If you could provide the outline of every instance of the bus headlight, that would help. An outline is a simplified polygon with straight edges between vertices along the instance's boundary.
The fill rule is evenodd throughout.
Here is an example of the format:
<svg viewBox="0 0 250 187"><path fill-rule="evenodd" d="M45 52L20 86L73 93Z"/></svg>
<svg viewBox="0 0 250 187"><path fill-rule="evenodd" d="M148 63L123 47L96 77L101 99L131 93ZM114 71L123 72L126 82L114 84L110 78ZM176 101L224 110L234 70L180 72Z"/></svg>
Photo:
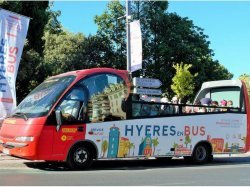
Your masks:
<svg viewBox="0 0 250 187"><path fill-rule="evenodd" d="M16 141L25 142L30 142L34 141L34 137L16 137L15 141L16 139Z"/></svg>

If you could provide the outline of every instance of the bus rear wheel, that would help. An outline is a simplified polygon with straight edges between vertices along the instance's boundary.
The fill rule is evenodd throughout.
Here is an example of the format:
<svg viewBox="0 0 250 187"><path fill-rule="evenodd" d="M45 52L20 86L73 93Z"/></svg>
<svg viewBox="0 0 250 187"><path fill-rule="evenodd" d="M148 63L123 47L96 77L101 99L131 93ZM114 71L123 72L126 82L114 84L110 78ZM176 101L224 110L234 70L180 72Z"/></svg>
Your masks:
<svg viewBox="0 0 250 187"><path fill-rule="evenodd" d="M73 147L69 153L67 160L67 165L71 168L69 169L77 170L81 170L88 169L91 165L93 162L93 156L91 150L83 145L77 145Z"/></svg>
<svg viewBox="0 0 250 187"><path fill-rule="evenodd" d="M206 163L210 160L211 154L211 152L206 144L198 144L195 148L192 156L193 162L197 164L202 164Z"/></svg>

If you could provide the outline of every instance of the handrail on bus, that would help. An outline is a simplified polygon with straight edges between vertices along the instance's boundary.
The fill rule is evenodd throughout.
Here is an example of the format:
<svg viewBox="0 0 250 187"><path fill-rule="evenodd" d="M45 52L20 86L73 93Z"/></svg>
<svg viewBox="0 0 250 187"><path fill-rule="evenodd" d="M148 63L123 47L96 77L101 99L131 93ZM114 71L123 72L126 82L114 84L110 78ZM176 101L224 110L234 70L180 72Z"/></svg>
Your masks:
<svg viewBox="0 0 250 187"><path fill-rule="evenodd" d="M200 114L219 113L241 113L243 112L241 108L237 107L225 107L217 106L203 105L183 104L184 103L179 104L171 103L153 102L140 100L141 101L129 101L131 102L128 113L127 119L131 119L140 117L163 116L169 116L188 115ZM141 104L140 107L140 112L142 111L143 107L151 106L148 109L148 113L150 113L152 109L152 105L158 107L158 112L160 113L153 115L140 115L135 116L133 112L134 112L135 108L134 104ZM173 111L169 113L164 113L164 106L169 107L175 108L175 109L174 113ZM203 111L194 111L194 108L204 109L204 113ZM188 107L192 111L187 111Z"/></svg>

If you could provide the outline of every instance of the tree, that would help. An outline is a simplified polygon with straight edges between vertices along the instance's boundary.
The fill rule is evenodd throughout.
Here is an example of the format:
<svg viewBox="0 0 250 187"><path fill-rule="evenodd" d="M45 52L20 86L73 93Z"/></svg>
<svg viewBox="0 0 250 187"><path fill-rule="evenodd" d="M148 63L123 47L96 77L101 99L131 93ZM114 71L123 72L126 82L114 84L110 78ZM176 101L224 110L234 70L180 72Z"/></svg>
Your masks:
<svg viewBox="0 0 250 187"><path fill-rule="evenodd" d="M28 41L27 46L27 50L33 49L34 50L40 54L44 53L43 52L43 49L44 43L42 39L44 33L44 29L49 19L49 13L50 15L49 8L49 1L2 1L0 4L1 8L9 10L31 18L31 19L27 36Z"/></svg>
<svg viewBox="0 0 250 187"><path fill-rule="evenodd" d="M186 137L185 135L185 141L184 143L186 146L187 149L187 146L190 142L191 144L191 139L188 134Z"/></svg>
<svg viewBox="0 0 250 187"><path fill-rule="evenodd" d="M129 142L129 147L128 145L129 153L128 155L130 155L130 150L135 147L134 144L134 143Z"/></svg>
<svg viewBox="0 0 250 187"><path fill-rule="evenodd" d="M59 34L63 32L63 28L59 20L58 21L58 17L62 14L61 13L60 11L55 11L49 10L48 21L46 25L44 30L52 34ZM53 7L53 1L50 5L50 7Z"/></svg>
<svg viewBox="0 0 250 187"><path fill-rule="evenodd" d="M51 24L47 26L48 20L52 20L52 15L54 15L53 19L54 23L56 22L60 25L57 19L58 14L55 13L49 9L49 1L31 1L27 2L23 1L1 1L0 4L1 8L18 13L22 15L27 16L31 18L27 35L27 37L22 56L17 77L16 84L17 102L20 102L29 92L46 78L48 74L45 70L43 57L44 43L43 37L45 28L52 30L52 26L56 27L56 24Z"/></svg>
<svg viewBox="0 0 250 187"><path fill-rule="evenodd" d="M41 82L42 82L44 78L41 66L42 66L43 62L43 59L38 52L37 52L33 49L28 50L26 45L23 51L22 57L22 61L20 63L19 67L19 71L17 75L16 87L17 93L17 101L18 103L35 87Z"/></svg>
<svg viewBox="0 0 250 187"><path fill-rule="evenodd" d="M85 39L82 44L83 45L83 49L81 53L82 59L84 61L85 65L86 68L101 67L108 67L119 68L119 67L118 63L113 63L117 61L116 60L115 56L110 40L105 37L101 37L97 35L93 36L89 36L86 38Z"/></svg>
<svg viewBox="0 0 250 187"><path fill-rule="evenodd" d="M250 97L250 75L248 74L243 74L241 75L240 75L239 79L245 82L248 92L248 96Z"/></svg>
<svg viewBox="0 0 250 187"><path fill-rule="evenodd" d="M126 43L125 20L123 16L125 15L125 7L118 1L113 1L109 3L106 11L102 14L95 17L95 21L98 27L97 35L85 37L81 34L74 34L64 31L60 23L57 18L60 16L60 11L55 12L50 10L51 4L47 1L34 2L10 1L4 1L0 3L1 7L21 14L32 18L29 28L26 45L24 49L23 56L17 78L17 94L20 100L33 88L48 76L55 74L78 69L82 69L96 67L114 67L120 69L126 69ZM195 93L199 89L202 82L206 81L232 78L232 74L216 60L213 60L213 52L209 47L208 35L207 37L202 29L194 25L192 21L187 18L183 18L174 13L167 13L168 1L133 1L132 6L133 19L140 19L141 23L143 43L143 66L146 76L160 79L163 83L162 88L165 94L169 97L173 95L173 93L170 86L175 73L174 65L184 62L193 66L190 69L191 74L200 73L194 80L194 89ZM137 76L141 73L139 70L132 75ZM32 73L30 67L35 69ZM24 87L23 85L30 85Z"/></svg>
<svg viewBox="0 0 250 187"><path fill-rule="evenodd" d="M247 87L250 88L250 75L248 74L244 74L240 75L239 79L245 82Z"/></svg>
<svg viewBox="0 0 250 187"><path fill-rule="evenodd" d="M153 149L153 155L155 155L155 149L159 144L158 137L154 139L152 139Z"/></svg>
<svg viewBox="0 0 250 187"><path fill-rule="evenodd" d="M250 81L250 75L248 74L244 74L240 75L239 79L242 80L247 81L245 82Z"/></svg>
<svg viewBox="0 0 250 187"><path fill-rule="evenodd" d="M172 147L174 148L174 153L178 147L178 145L175 141Z"/></svg>
<svg viewBox="0 0 250 187"><path fill-rule="evenodd" d="M103 153L102 157L105 157L105 154L108 148L108 141L106 140L105 139L102 143L102 147L101 145L102 149L102 153Z"/></svg>
<svg viewBox="0 0 250 187"><path fill-rule="evenodd" d="M178 97L181 101L184 97L186 97L193 94L194 86L194 78L198 75L192 75L189 70L192 66L191 64L184 64L183 63L179 64L173 65L176 71L176 73L172 80L173 80L173 85L172 83L171 87L173 91Z"/></svg>
<svg viewBox="0 0 250 187"><path fill-rule="evenodd" d="M140 19L143 41L143 66L146 76L160 79L163 82L162 89L168 97L174 96L170 86L175 73L173 66L182 62L186 64L192 64L190 71L193 75L198 72L199 72L198 76L194 79L194 92L197 92L203 82L207 81L223 79L231 79L233 75L216 60L213 60L213 52L209 47L208 36L204 34L204 29L194 25L192 21L187 18L183 18L175 13L167 13L168 1L136 1L132 3L132 13L134 19ZM120 17L125 15L125 7L121 5L118 1L113 1L108 4L107 10L101 15L96 17L96 21L98 28L98 34L111 42L106 42L111 45L115 56L111 59L119 59L119 65L115 62L111 63L117 67L118 67L122 64L121 68L125 70L126 61L125 38L126 34L124 29L125 25L124 19L117 19ZM134 72L132 76L138 76L141 71ZM116 23L120 20L119 24ZM116 46L122 46L120 48Z"/></svg>
<svg viewBox="0 0 250 187"><path fill-rule="evenodd" d="M104 58L110 57L111 61L109 59L109 61L113 65L110 65L119 69L126 69L126 43L125 20L126 19L122 18L125 14L125 10L123 6L121 5L119 1L111 1L107 6L107 10L101 15L100 16L96 16L94 20L98 27L97 36L100 36L103 41L107 47L105 48L108 49L112 49L112 53L111 54L109 50L108 52L103 54L103 58L106 59Z"/></svg>
<svg viewBox="0 0 250 187"><path fill-rule="evenodd" d="M46 70L48 75L53 75L79 69L83 69L86 68L86 65L83 60L84 60L83 52L81 51L84 51L83 44L84 40L84 36L81 34L75 34L65 31L59 34L52 34L48 32L45 32L45 36L44 37L45 43L44 58Z"/></svg>

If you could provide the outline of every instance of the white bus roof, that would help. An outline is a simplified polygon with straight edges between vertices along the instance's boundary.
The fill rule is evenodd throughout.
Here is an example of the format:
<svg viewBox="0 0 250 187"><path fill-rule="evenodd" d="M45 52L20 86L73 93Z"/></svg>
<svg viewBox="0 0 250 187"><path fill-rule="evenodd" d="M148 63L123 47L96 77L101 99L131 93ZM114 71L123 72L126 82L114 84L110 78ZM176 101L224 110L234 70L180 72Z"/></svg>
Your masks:
<svg viewBox="0 0 250 187"><path fill-rule="evenodd" d="M221 87L228 87L235 86L240 87L242 86L242 82L239 80L219 80L221 81L216 81L204 82L202 85L201 90L208 88Z"/></svg>

